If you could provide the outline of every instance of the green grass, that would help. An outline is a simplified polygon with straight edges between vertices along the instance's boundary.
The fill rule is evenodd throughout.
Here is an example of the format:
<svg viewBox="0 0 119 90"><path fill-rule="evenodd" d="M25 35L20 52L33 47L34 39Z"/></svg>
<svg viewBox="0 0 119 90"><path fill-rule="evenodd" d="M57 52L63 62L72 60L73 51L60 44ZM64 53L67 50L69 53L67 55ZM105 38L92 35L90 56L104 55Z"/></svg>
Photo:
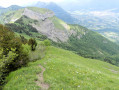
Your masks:
<svg viewBox="0 0 119 90"><path fill-rule="evenodd" d="M19 33L15 32L16 37L17 36L21 36L20 35L24 36L27 40L31 38L31 37L27 35L24 33Z"/></svg>
<svg viewBox="0 0 119 90"><path fill-rule="evenodd" d="M14 72L10 73L11 74L7 77L8 83L5 85L4 90L39 90L37 89L41 87L38 87L35 82L37 79L37 74L42 71L38 65L40 64L46 68L46 70L44 73L44 78L46 83L50 84L50 90L118 90L119 88L119 67L114 66L105 62L100 61L98 60L94 60L86 58L81 57L69 51L52 47L49 47L46 54L45 58L41 59L43 60L37 60L39 61L29 63L28 67L24 67Z"/></svg>
<svg viewBox="0 0 119 90"><path fill-rule="evenodd" d="M49 10L44 8L32 7L26 7L29 9L38 13L45 14L47 12L53 12Z"/></svg>
<svg viewBox="0 0 119 90"><path fill-rule="evenodd" d="M7 80L9 81L6 85L4 89L2 90L38 90L38 88L40 87L36 86L35 80L37 80L37 76L36 75L42 70L38 67L37 63L29 63L28 67L24 67L16 71L11 73L8 78Z"/></svg>
<svg viewBox="0 0 119 90"><path fill-rule="evenodd" d="M82 35L83 34L89 31L88 29L82 26L75 24L77 25L73 24L74 25L70 24L69 25L71 30L79 31L77 32Z"/></svg>
<svg viewBox="0 0 119 90"><path fill-rule="evenodd" d="M1 20L0 19L1 23L1 24L5 24L4 20L5 22L5 19L8 23L10 21L13 15L14 11L9 11L0 16Z"/></svg>
<svg viewBox="0 0 119 90"><path fill-rule="evenodd" d="M68 25L63 21L54 16L55 17L48 18L51 20L52 20L56 28L62 30L67 30L65 29L69 30L70 28L70 26Z"/></svg>
<svg viewBox="0 0 119 90"><path fill-rule="evenodd" d="M1 19L2 17L2 23L6 23L3 21L7 20L8 23L14 23L16 20L17 19L21 17L24 10L25 9L21 9L17 11L9 11L5 13L1 16L0 17ZM11 21L12 20L14 21Z"/></svg>
<svg viewBox="0 0 119 90"><path fill-rule="evenodd" d="M14 12L14 14L11 20L15 20L10 22L11 23L13 23L17 20L15 19L20 19L18 18L22 17L22 13L24 12L24 9L20 9L20 10Z"/></svg>

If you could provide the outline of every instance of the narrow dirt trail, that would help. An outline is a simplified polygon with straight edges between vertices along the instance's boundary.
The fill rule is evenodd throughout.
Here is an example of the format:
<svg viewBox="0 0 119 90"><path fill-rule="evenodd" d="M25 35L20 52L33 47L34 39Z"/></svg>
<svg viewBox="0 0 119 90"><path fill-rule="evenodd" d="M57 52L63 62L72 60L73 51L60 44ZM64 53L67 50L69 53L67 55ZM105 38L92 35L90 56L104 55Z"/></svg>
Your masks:
<svg viewBox="0 0 119 90"><path fill-rule="evenodd" d="M48 90L49 88L49 84L44 83L43 72L44 74L45 68L43 66L39 65L39 66L42 70L41 73L38 74L38 81L36 81L37 85L41 87L40 90Z"/></svg>

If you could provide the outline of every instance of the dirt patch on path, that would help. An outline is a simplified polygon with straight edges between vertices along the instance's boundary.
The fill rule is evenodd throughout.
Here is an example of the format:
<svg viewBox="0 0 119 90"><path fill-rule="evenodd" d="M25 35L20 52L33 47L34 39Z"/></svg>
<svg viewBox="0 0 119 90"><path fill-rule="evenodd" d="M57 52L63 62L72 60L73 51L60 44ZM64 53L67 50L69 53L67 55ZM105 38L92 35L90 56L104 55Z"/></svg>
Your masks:
<svg viewBox="0 0 119 90"><path fill-rule="evenodd" d="M114 69L105 68L108 70L116 74L118 74L119 72L119 71L113 70Z"/></svg>
<svg viewBox="0 0 119 90"><path fill-rule="evenodd" d="M44 83L43 72L44 74L45 68L43 66L39 65L39 66L42 70L40 74L38 74L38 81L36 81L37 85L41 87L40 90L48 90L50 86L49 85L49 84Z"/></svg>

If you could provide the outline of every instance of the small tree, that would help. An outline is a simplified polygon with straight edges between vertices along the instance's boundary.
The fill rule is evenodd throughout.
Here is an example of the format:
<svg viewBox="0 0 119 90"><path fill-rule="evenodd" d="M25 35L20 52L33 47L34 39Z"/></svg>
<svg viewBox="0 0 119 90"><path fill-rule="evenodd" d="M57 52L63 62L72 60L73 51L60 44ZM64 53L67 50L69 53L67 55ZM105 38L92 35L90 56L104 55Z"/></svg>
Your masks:
<svg viewBox="0 0 119 90"><path fill-rule="evenodd" d="M27 39L23 36L20 35L21 42L24 44L28 43Z"/></svg>
<svg viewBox="0 0 119 90"><path fill-rule="evenodd" d="M31 38L30 40L29 38L28 44L31 45L31 50L34 51L35 51L37 44L36 40Z"/></svg>

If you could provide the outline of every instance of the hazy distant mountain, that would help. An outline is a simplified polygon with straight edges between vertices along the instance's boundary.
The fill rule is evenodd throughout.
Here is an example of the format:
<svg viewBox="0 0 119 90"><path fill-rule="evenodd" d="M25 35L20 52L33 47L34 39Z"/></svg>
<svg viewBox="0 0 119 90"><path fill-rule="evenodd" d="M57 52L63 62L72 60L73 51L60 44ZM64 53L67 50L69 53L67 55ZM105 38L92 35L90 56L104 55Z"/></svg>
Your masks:
<svg viewBox="0 0 119 90"><path fill-rule="evenodd" d="M0 6L0 9L4 8Z"/></svg>
<svg viewBox="0 0 119 90"><path fill-rule="evenodd" d="M12 5L6 9L13 10L17 10L23 8L21 6L15 5Z"/></svg>
<svg viewBox="0 0 119 90"><path fill-rule="evenodd" d="M116 31L119 31L119 14L118 9L111 9L98 11L94 10L88 10L82 9L82 10L71 12L73 11L69 12L71 15L79 20L78 23L79 24L88 28L92 30L99 30L98 33L101 29L101 32L100 33L109 39L116 42L119 42L119 32Z"/></svg>
<svg viewBox="0 0 119 90"><path fill-rule="evenodd" d="M119 0L77 0L71 1L73 0L69 1L71 0L64 2L63 2L59 5L63 6L61 7L67 11L69 10L72 11L84 9L89 10L89 9L92 10L105 10L115 8L119 8Z"/></svg>
<svg viewBox="0 0 119 90"><path fill-rule="evenodd" d="M36 3L29 6L33 6L36 7L45 8L49 9L53 11L57 17L63 20L68 23L73 24L77 22L78 21L74 18L67 12L55 3L53 2L46 3L44 2L40 2L40 1Z"/></svg>
<svg viewBox="0 0 119 90"><path fill-rule="evenodd" d="M101 34L110 39L111 40L118 42L119 42L119 39L116 38L119 38L119 33L114 31L119 30L119 0L77 0L71 1L73 0L69 1L71 0L67 1L66 1L59 4L61 7L69 13L71 14L71 16L79 20L75 23L77 23L88 28L88 29L95 30L101 30Z"/></svg>
<svg viewBox="0 0 119 90"><path fill-rule="evenodd" d="M15 5L13 5L7 8L0 7L0 15L3 13L10 11L14 10L12 11L17 10L22 8L22 7Z"/></svg>

